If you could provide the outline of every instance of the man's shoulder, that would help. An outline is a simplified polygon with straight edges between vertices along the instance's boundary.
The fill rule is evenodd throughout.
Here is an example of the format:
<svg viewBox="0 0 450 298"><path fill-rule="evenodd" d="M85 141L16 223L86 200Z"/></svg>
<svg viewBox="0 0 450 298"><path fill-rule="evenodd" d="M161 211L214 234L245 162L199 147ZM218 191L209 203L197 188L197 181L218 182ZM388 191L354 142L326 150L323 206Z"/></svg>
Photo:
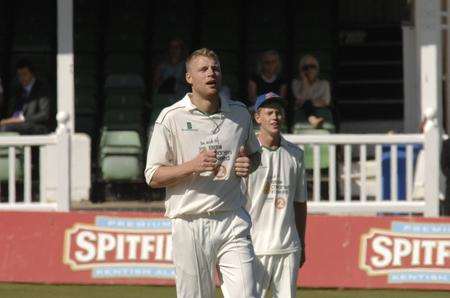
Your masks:
<svg viewBox="0 0 450 298"><path fill-rule="evenodd" d="M304 152L302 148L301 148L297 145L289 141L288 141L282 137L282 145L289 154L293 155L296 159L300 159L304 157L303 156Z"/></svg>
<svg viewBox="0 0 450 298"><path fill-rule="evenodd" d="M230 109L232 112L236 111L248 113L248 109L246 105L242 102L238 100L234 100L228 99L227 101L230 107Z"/></svg>
<svg viewBox="0 0 450 298"><path fill-rule="evenodd" d="M48 96L49 89L48 86L43 80L36 78L32 88L32 92L36 92L38 96Z"/></svg>
<svg viewBox="0 0 450 298"><path fill-rule="evenodd" d="M171 118L177 115L178 113L183 111L183 110L186 106L185 102L182 99L163 109L162 110L157 118L155 122L158 124L161 124L167 121Z"/></svg>

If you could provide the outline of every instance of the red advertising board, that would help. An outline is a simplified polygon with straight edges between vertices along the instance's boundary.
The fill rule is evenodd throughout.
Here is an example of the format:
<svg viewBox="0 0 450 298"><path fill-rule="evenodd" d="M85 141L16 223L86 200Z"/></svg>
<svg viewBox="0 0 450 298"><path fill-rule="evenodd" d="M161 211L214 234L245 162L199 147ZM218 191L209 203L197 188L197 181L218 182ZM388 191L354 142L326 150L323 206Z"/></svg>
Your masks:
<svg viewBox="0 0 450 298"><path fill-rule="evenodd" d="M173 285L175 270L171 262L172 258L171 223L160 214L136 213L111 213L73 212L67 213L1 212L0 217L0 282L103 284L140 284ZM299 285L306 287L387 288L450 289L450 219L428 219L413 217L346 217L313 215L308 218L307 241L307 261L299 275Z"/></svg>

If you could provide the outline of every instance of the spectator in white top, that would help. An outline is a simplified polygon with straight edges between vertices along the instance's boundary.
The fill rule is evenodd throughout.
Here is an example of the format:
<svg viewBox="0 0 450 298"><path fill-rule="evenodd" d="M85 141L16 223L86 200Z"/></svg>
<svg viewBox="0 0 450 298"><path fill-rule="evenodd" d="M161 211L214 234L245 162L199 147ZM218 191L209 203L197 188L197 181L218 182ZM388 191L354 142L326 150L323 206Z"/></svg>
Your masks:
<svg viewBox="0 0 450 298"><path fill-rule="evenodd" d="M300 60L299 67L299 76L293 80L291 86L295 102L295 109L303 109L307 118L309 123L315 128L320 128L324 122L324 118L317 116L316 111L319 108L329 108L331 99L330 85L328 81L319 78L319 62L313 55L306 55Z"/></svg>

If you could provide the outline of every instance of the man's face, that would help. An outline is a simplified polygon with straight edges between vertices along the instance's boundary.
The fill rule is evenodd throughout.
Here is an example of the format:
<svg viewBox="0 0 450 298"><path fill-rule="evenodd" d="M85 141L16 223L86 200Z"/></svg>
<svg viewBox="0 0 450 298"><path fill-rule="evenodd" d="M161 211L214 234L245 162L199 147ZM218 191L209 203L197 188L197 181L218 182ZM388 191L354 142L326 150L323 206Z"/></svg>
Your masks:
<svg viewBox="0 0 450 298"><path fill-rule="evenodd" d="M221 85L221 71L219 62L212 58L203 56L198 56L191 61L187 70L186 76L186 80L192 87L193 92L197 93L203 97L207 98L218 95Z"/></svg>
<svg viewBox="0 0 450 298"><path fill-rule="evenodd" d="M169 43L168 53L169 52L169 57L176 59L180 59L182 52L182 45L179 41L175 40L174 40Z"/></svg>
<svg viewBox="0 0 450 298"><path fill-rule="evenodd" d="M279 134L281 129L281 126L283 122L284 116L283 108L278 104L268 104L258 109L258 110L255 114L255 118L256 122L260 125L260 130L270 135L275 136Z"/></svg>
<svg viewBox="0 0 450 298"><path fill-rule="evenodd" d="M272 54L267 54L263 56L262 63L263 71L265 74L274 75L275 75L278 69L279 65L278 57L276 55Z"/></svg>
<svg viewBox="0 0 450 298"><path fill-rule="evenodd" d="M311 57L305 61L305 62L304 66L308 66L306 70L302 70L310 80L315 80L318 74L318 64L317 60Z"/></svg>
<svg viewBox="0 0 450 298"><path fill-rule="evenodd" d="M25 87L30 84L34 77L33 73L31 72L29 68L25 67L23 68L19 68L17 71L18 78L20 83L22 87Z"/></svg>

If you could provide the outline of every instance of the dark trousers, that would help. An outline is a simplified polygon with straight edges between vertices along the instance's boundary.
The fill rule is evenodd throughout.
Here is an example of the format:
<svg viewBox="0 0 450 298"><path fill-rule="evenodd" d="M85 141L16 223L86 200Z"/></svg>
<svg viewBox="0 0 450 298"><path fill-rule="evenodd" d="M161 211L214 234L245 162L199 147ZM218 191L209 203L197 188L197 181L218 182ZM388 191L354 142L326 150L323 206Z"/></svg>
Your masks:
<svg viewBox="0 0 450 298"><path fill-rule="evenodd" d="M310 100L307 100L303 103L302 108L307 118L309 118L311 116L317 116L316 113L316 109L315 107Z"/></svg>
<svg viewBox="0 0 450 298"><path fill-rule="evenodd" d="M5 132L16 132L22 135L29 135L44 134L49 133L47 129L44 125L27 122L23 122L23 123L10 124L4 125L0 127L0 131Z"/></svg>

